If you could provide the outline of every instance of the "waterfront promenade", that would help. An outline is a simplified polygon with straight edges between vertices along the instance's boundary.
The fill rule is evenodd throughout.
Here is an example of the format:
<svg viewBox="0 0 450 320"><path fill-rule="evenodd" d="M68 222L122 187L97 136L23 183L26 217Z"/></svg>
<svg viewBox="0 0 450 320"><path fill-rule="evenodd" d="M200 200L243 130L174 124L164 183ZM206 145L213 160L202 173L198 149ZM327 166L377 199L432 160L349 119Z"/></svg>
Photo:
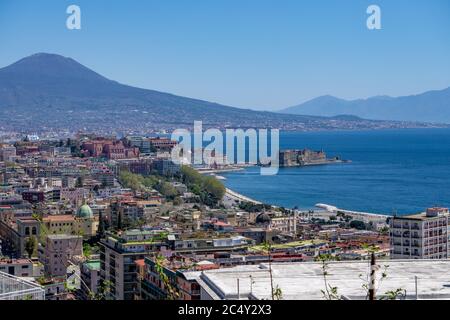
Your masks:
<svg viewBox="0 0 450 320"><path fill-rule="evenodd" d="M238 193L230 189L226 188L226 192L224 197L224 201L237 201L250 202L256 204L261 204L261 202L255 200Z"/></svg>
<svg viewBox="0 0 450 320"><path fill-rule="evenodd" d="M391 216L383 214L378 214L362 212L353 211L349 210L341 209L331 205L323 204L316 204L316 208L324 209L323 213L334 216L338 214L338 213L342 213L353 218L353 219L362 221L366 223L372 222L375 223L385 222Z"/></svg>

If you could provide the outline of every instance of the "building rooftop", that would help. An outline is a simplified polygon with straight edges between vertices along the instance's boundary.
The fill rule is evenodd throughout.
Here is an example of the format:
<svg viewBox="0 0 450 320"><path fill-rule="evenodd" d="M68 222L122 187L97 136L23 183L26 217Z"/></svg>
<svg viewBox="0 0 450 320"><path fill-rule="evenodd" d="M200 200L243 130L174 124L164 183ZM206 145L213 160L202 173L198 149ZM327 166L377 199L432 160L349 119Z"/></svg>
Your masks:
<svg viewBox="0 0 450 320"><path fill-rule="evenodd" d="M395 219L416 220L424 220L436 218L444 216L449 214L449 209L447 208L440 208L436 207L434 208L428 208L425 212L408 215L398 216L395 217Z"/></svg>
<svg viewBox="0 0 450 320"><path fill-rule="evenodd" d="M58 234L51 234L46 237L52 240L56 240L73 239L78 239L82 237L78 235L59 234Z"/></svg>
<svg viewBox="0 0 450 320"><path fill-rule="evenodd" d="M29 259L16 259L4 258L0 258L0 263L1 265L8 264L32 264L32 261Z"/></svg>
<svg viewBox="0 0 450 320"><path fill-rule="evenodd" d="M91 270L100 270L100 260L89 260L85 262L85 265Z"/></svg>
<svg viewBox="0 0 450 320"><path fill-rule="evenodd" d="M72 221L74 220L74 216L70 215L50 215L43 218L44 223L45 222L53 222L68 221Z"/></svg>
<svg viewBox="0 0 450 320"><path fill-rule="evenodd" d="M433 219L441 217L442 216L432 216L434 217L426 216L428 215L424 212L422 213L413 214L409 215L397 216L394 218L397 220L416 220L421 221L426 220Z"/></svg>
<svg viewBox="0 0 450 320"><path fill-rule="evenodd" d="M6 273L0 272L0 300L45 300L45 290L39 285L23 278L15 277Z"/></svg>
<svg viewBox="0 0 450 320"><path fill-rule="evenodd" d="M378 282L377 296L379 297L390 291L394 291L401 288L406 290L407 299L415 299L416 294L415 285L415 277L417 277L417 293L419 299L450 299L450 280L447 275L450 270L450 260L380 260L376 263L380 266L377 276ZM226 269L204 271L200 277L199 282L204 290L210 294L215 299L237 299L237 284L239 278L239 285L240 299L270 299L270 282L268 264L242 266ZM305 262L301 263L272 263L274 288L279 287L285 300L325 300L321 290L325 290L323 274L322 263L314 262ZM330 285L338 288L338 294L348 299L365 299L367 294L363 286L369 274L369 265L367 261L346 261L344 262L329 262L328 267L328 273L327 280ZM384 270L387 265L387 277L380 282L381 276ZM251 277L254 281L251 286Z"/></svg>

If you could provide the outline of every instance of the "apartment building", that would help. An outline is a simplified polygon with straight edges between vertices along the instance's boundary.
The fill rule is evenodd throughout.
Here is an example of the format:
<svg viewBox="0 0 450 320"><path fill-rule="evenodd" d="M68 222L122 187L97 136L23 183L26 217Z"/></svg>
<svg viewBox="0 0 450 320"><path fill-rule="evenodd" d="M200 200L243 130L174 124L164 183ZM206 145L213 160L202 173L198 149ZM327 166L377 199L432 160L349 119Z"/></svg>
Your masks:
<svg viewBox="0 0 450 320"><path fill-rule="evenodd" d="M83 241L81 236L69 235L60 234L62 235L48 235L46 241L46 245L40 251L40 260L45 265L45 274L54 277L61 277L66 275L69 263L74 257L83 255L82 246Z"/></svg>
<svg viewBox="0 0 450 320"><path fill-rule="evenodd" d="M185 300L200 300L200 286L196 280L200 275L202 271L195 271L198 269L204 270L196 262L193 268L194 261L177 261L174 259L166 260L159 271L154 259L150 258L145 259L137 262L143 265L143 269L142 274L139 278L139 296L141 300L164 300L168 299ZM161 277L161 273L163 273L169 283L165 283ZM218 265L210 264L214 266L208 269L217 269ZM170 292L168 285L174 290Z"/></svg>
<svg viewBox="0 0 450 320"><path fill-rule="evenodd" d="M100 285L100 260L95 259L91 259L86 261L81 264L80 271L80 276L83 283L81 286L81 293L84 299L89 299L91 294L98 294L98 289Z"/></svg>
<svg viewBox="0 0 450 320"><path fill-rule="evenodd" d="M6 145L0 145L0 161L12 161L16 156L16 149L14 146Z"/></svg>
<svg viewBox="0 0 450 320"><path fill-rule="evenodd" d="M41 268L37 264L35 265L32 260L28 259L18 259L0 258L0 272L3 272L13 276L20 277L39 277L41 274Z"/></svg>
<svg viewBox="0 0 450 320"><path fill-rule="evenodd" d="M449 208L429 208L426 212L412 215L402 216L397 216L392 218L390 223L391 231L391 251L390 253L391 259L448 259L449 223L448 224L449 215Z"/></svg>
<svg viewBox="0 0 450 320"><path fill-rule="evenodd" d="M134 222L149 216L153 212L155 212L155 208L159 207L161 204L161 199L154 199L147 201L124 200L112 202L110 205L110 225L118 225L120 219L121 227L130 226Z"/></svg>
<svg viewBox="0 0 450 320"><path fill-rule="evenodd" d="M135 261L142 259L152 254L165 246L164 238L167 236L154 231L140 230L129 230L122 233L107 233L105 239L100 240L100 277L101 281L110 283L110 298L117 300L133 300L136 294L137 276L137 267Z"/></svg>

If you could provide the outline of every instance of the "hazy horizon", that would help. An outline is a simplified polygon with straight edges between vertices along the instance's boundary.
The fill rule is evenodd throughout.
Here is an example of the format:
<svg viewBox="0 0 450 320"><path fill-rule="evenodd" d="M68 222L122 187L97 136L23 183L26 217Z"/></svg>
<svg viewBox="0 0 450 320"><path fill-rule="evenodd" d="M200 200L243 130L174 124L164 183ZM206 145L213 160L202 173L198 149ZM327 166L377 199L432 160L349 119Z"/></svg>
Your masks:
<svg viewBox="0 0 450 320"><path fill-rule="evenodd" d="M180 1L146 1L127 6L125 2L60 1L56 3L52 1L4 0L0 5L0 42L6 50L0 50L0 66L4 67L34 53L43 52L55 53L70 57L108 78L128 85L180 95L236 107L273 111L296 105L323 95L330 95L347 100L362 99L380 95L397 96L413 95L432 90L441 90L450 86L450 3L444 0L428 1L374 1L358 0L350 3L333 0L302 2L285 0L282 6L273 1L217 1L213 3L202 0L187 4ZM66 9L69 4L78 4L82 11L82 30L69 30L65 27ZM368 30L366 26L366 10L369 4L378 4L382 11L382 30Z"/></svg>

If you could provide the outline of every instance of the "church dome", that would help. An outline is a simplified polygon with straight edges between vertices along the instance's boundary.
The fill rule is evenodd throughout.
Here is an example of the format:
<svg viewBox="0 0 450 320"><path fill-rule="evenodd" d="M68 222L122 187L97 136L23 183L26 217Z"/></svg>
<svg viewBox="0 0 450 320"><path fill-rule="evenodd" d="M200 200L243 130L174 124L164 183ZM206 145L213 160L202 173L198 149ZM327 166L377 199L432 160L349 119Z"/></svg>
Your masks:
<svg viewBox="0 0 450 320"><path fill-rule="evenodd" d="M76 216L78 218L93 218L93 213L91 208L86 204L83 204L78 210Z"/></svg>
<svg viewBox="0 0 450 320"><path fill-rule="evenodd" d="M265 213L263 213L259 214L256 218L256 223L260 224L264 224L269 223L271 222L271 218L270 218L269 214Z"/></svg>

